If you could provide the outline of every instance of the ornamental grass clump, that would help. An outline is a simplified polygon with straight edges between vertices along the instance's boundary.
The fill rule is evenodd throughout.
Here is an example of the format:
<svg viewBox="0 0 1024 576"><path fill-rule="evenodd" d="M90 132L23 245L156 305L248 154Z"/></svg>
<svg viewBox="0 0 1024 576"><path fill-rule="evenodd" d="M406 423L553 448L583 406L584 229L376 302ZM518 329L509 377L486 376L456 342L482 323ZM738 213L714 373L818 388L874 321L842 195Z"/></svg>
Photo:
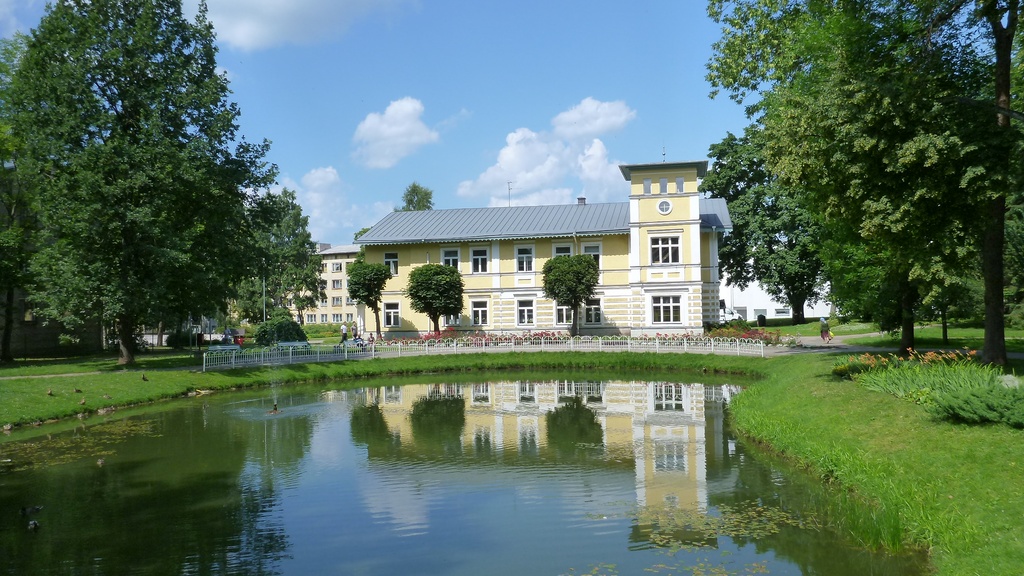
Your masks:
<svg viewBox="0 0 1024 576"><path fill-rule="evenodd" d="M1004 377L999 367L979 364L970 352L929 352L924 354L913 352L905 359L866 354L834 364L833 373L853 380L866 389L883 392L924 405L930 414L940 419L969 424L1002 423L1015 428L1024 428L1024 390L1013 377Z"/></svg>

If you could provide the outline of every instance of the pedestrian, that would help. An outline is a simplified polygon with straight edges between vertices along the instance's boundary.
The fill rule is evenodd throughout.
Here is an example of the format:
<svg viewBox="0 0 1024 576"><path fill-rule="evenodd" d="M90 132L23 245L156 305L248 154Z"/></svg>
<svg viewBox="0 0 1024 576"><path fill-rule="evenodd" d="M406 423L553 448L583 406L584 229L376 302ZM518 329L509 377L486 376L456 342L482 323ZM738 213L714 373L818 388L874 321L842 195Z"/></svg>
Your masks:
<svg viewBox="0 0 1024 576"><path fill-rule="evenodd" d="M343 346L347 344L346 343L348 335L348 328L347 324L343 324L341 328L341 342Z"/></svg>
<svg viewBox="0 0 1024 576"><path fill-rule="evenodd" d="M827 343L831 341L831 334L828 321L825 317L821 317L819 322L820 326L820 335L822 340Z"/></svg>

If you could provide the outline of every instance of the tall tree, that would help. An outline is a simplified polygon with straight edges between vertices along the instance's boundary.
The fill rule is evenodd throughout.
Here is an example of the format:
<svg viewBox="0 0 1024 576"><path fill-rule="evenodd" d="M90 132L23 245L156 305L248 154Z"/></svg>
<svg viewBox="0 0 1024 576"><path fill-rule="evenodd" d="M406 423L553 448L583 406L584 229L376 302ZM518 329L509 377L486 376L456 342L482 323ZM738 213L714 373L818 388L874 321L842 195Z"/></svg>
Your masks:
<svg viewBox="0 0 1024 576"><path fill-rule="evenodd" d="M808 200L822 212L827 226L855 233L863 243L875 245L867 252L891 257L892 278L904 278L908 292L898 299L904 307L920 301L920 287L967 265L963 246L974 246L973 258L981 261L986 284L1000 286L998 298L986 297L986 341L983 357L990 362L1005 363L1002 329L1002 213L1013 165L1004 149L1015 144L1018 136L991 119L1005 114L979 102L993 94L991 57L1002 58L978 43L984 33L994 42L1016 26L1017 2L935 2L900 0L878 0L837 4L802 1L712 0L708 12L725 27L710 66L710 80L739 99L756 90L763 98L751 110L763 113L770 167L778 176L806 191ZM912 345L913 309L903 309L904 348ZM989 17L997 12L1004 21L998 23Z"/></svg>
<svg viewBox="0 0 1024 576"><path fill-rule="evenodd" d="M409 276L406 292L413 310L427 315L433 327L435 334L440 334L439 320L440 316L457 315L462 313L463 304L464 280L456 267L435 263L433 264L424 264L413 269Z"/></svg>
<svg viewBox="0 0 1024 576"><path fill-rule="evenodd" d="M380 316L380 309L383 291L387 283L392 277L391 269L389 265L382 263L368 263L360 257L347 267L348 291L349 296L355 300L362 303L373 311L378 339L382 338Z"/></svg>
<svg viewBox="0 0 1024 576"><path fill-rule="evenodd" d="M789 303L794 324L804 324L804 307L807 302L814 303L823 295L822 263L818 253L821 241L820 227L814 215L800 204L796 192L778 182L765 165L762 134L756 125L751 125L740 138L730 133L709 151L714 164L701 184L701 190L727 200L733 229L720 246L720 267L728 276L728 283L744 289L752 283L758 283L772 298Z"/></svg>
<svg viewBox="0 0 1024 576"><path fill-rule="evenodd" d="M403 207L394 209L396 211L408 211L433 210L433 191L413 181L406 189L403 195Z"/></svg>
<svg viewBox="0 0 1024 576"><path fill-rule="evenodd" d="M258 199L251 213L254 247L251 258L259 264L258 275L247 279L240 284L234 305L240 317L254 324L261 322L276 309L287 309L289 298L297 310L301 324L303 310L314 307L326 296L324 280L321 275L322 259L317 252L317 243L312 240L308 227L308 217L304 215L294 192L286 188L279 193L267 193Z"/></svg>
<svg viewBox="0 0 1024 576"><path fill-rule="evenodd" d="M36 296L45 315L73 324L94 316L112 326L120 344L120 363L134 363L136 334L140 325L169 310L207 312L223 307L233 285L248 272L250 251L246 209L273 180L274 168L263 161L268 144L251 145L237 135L238 107L229 101L227 77L217 71L215 37L203 2L194 22L183 17L181 0L57 0L49 8L32 35L14 82L15 129L25 140L25 157L19 168L38 192L44 238L33 267L39 284Z"/></svg>
<svg viewBox="0 0 1024 576"><path fill-rule="evenodd" d="M27 268L31 249L31 239L35 224L29 191L18 176L17 168L22 145L19 138L12 132L10 93L12 76L24 51L27 38L19 34L12 38L0 40L0 294L2 310L2 322L0 326L0 363L13 361L11 346L14 323L16 290L25 288Z"/></svg>
<svg viewBox="0 0 1024 576"><path fill-rule="evenodd" d="M595 289L599 281L599 269L594 257L588 254L579 254L572 256L558 256L547 261L543 268L543 291L546 297L556 301L560 305L569 307L571 312L570 336L576 336L579 332L579 311L587 299L593 298Z"/></svg>

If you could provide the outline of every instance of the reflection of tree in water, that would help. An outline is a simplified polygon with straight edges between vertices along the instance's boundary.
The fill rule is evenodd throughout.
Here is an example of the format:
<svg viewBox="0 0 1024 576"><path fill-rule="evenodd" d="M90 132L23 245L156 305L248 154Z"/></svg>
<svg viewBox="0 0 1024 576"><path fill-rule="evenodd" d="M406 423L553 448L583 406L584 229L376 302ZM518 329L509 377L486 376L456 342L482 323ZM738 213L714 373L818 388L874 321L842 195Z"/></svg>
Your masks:
<svg viewBox="0 0 1024 576"><path fill-rule="evenodd" d="M465 423L465 400L461 398L420 398L414 402L410 416L415 443L419 451L425 456L444 455L458 455L462 453L462 434Z"/></svg>
<svg viewBox="0 0 1024 576"><path fill-rule="evenodd" d="M351 437L355 443L367 446L367 453L369 457L376 457L396 454L400 452L401 445L399 435L391 432L384 417L382 410L378 404L354 407L350 419Z"/></svg>
<svg viewBox="0 0 1024 576"><path fill-rule="evenodd" d="M263 424L240 419L201 418L197 409L168 411L154 417L158 424L152 434L134 435L118 443L114 452L106 454L102 467L85 451L80 458L83 463L62 466L59 474L41 468L8 476L0 502L11 505L39 504L46 505L35 518L43 525L35 545L28 546L20 516L17 530L0 529L0 574L271 574L279 572L277 564L288 555L289 541L283 526L273 518L279 500L274 486L262 480L262 464L247 461L247 454L263 452L254 442L264 442ZM91 429L82 432L83 443L102 432ZM298 442L300 434L288 435ZM294 425L296 434L304 425Z"/></svg>
<svg viewBox="0 0 1024 576"><path fill-rule="evenodd" d="M553 448L558 455L566 457L577 457L584 456L589 452L588 448L603 445L603 432L595 412L586 406L581 397L574 397L563 405L556 408L546 416L548 445Z"/></svg>

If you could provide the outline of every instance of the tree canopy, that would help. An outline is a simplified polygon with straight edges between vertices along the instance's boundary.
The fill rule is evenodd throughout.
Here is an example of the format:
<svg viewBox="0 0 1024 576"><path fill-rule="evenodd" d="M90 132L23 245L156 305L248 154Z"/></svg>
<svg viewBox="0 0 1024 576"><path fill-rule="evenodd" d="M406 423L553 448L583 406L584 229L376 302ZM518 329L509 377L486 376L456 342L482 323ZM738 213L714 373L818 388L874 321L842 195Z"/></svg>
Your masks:
<svg viewBox="0 0 1024 576"><path fill-rule="evenodd" d="M756 126L752 124L741 138L731 134L709 149L714 163L701 184L701 190L727 201L733 226L732 232L719 244L720 269L728 275L727 283L744 289L756 281L772 298L789 303L794 324L804 323L804 304L816 302L824 293L823 268L819 253L821 242L820 226L813 214L800 204L797 192L781 184L765 165L763 136Z"/></svg>
<svg viewBox="0 0 1024 576"><path fill-rule="evenodd" d="M436 334L440 334L439 316L460 315L463 309L464 280L456 267L435 263L421 265L413 269L409 276L409 280L406 292L413 310L427 315Z"/></svg>
<svg viewBox="0 0 1024 576"><path fill-rule="evenodd" d="M593 256L588 254L579 254L572 256L558 256L547 261L543 268L543 289L545 296L554 300L560 305L569 307L571 312L570 334L575 337L579 332L579 324L578 315L580 307L589 299L593 297L595 289L599 281L599 272L598 265Z"/></svg>
<svg viewBox="0 0 1024 576"><path fill-rule="evenodd" d="M2 311L2 322L0 328L0 362L14 361L11 349L16 291L25 287L29 260L32 250L32 238L36 225L30 189L24 186L17 170L22 150L22 143L12 130L10 96L12 77L24 51L27 38L19 34L12 38L0 40L0 307Z"/></svg>
<svg viewBox="0 0 1024 576"><path fill-rule="evenodd" d="M289 299L298 312L300 324L303 310L315 307L325 296L325 283L321 276L322 260L308 230L308 217L304 215L293 191L286 188L279 193L269 192L258 198L252 210L254 251L250 257L257 263L256 275L241 281L234 305L240 317L254 324L264 321L264 305L268 314L276 309L288 309Z"/></svg>
<svg viewBox="0 0 1024 576"><path fill-rule="evenodd" d="M979 261L986 285L984 360L1005 364L1002 289L1006 195L1014 186L1015 161L1008 152L1016 147L1020 132L1009 127L1009 56L1020 7L1017 1L935 2L884 0L839 4L804 1L711 0L708 11L724 28L709 67L709 80L739 100L757 92L761 99L749 109L765 127L767 165L785 184L798 188L808 206L821 214L826 233L842 254L855 245L905 291L890 301L900 302L904 348L913 346L913 313L924 292Z"/></svg>
<svg viewBox="0 0 1024 576"><path fill-rule="evenodd" d="M433 210L433 191L423 186L416 182L412 182L406 189L403 195L403 206L400 208L396 208L396 211L408 211Z"/></svg>
<svg viewBox="0 0 1024 576"><path fill-rule="evenodd" d="M275 169L263 160L269 144L249 144L237 132L238 107L229 101L227 77L217 71L215 36L203 3L194 22L183 17L181 0L61 0L50 5L31 37L13 81L14 131L24 139L24 155L18 171L38 192L43 239L34 266L36 293L43 315L72 324L95 316L112 326L120 344L120 363L134 362L134 338L140 325L172 312L196 315L222 308L236 280L245 276L251 264L247 210L255 203L258 191L273 182Z"/></svg>
<svg viewBox="0 0 1024 576"><path fill-rule="evenodd" d="M348 291L349 296L355 300L362 303L373 311L375 320L377 337L381 339L380 307L383 291L387 283L392 277L391 268L387 264L379 263L367 263L362 258L358 259L347 267Z"/></svg>

